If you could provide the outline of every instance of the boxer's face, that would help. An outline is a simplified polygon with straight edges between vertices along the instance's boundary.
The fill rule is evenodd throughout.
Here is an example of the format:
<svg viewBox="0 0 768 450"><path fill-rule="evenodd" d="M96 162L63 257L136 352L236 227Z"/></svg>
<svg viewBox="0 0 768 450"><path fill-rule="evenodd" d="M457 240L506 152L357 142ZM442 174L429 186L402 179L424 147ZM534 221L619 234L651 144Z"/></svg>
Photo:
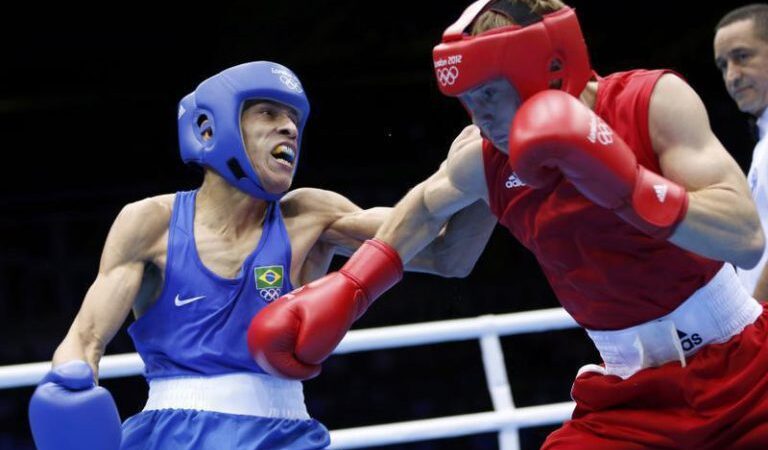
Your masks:
<svg viewBox="0 0 768 450"><path fill-rule="evenodd" d="M493 143L495 147L504 153L508 152L508 145L509 129L515 114L520 105L520 98L515 88L505 79L500 78L482 84L461 94L459 98L470 112L472 116L473 123L479 127L483 135Z"/></svg>
<svg viewBox="0 0 768 450"><path fill-rule="evenodd" d="M248 105L243 111L241 118L241 130L245 148L251 163L258 176L265 190L272 193L279 193L287 191L291 185L297 153L298 117L293 109L284 105L270 101L259 101Z"/></svg>
<svg viewBox="0 0 768 450"><path fill-rule="evenodd" d="M740 110L759 117L768 105L768 43L760 39L754 32L754 22L750 19L732 23L718 30L715 37L714 44L715 62L721 72L727 91L737 104Z"/></svg>

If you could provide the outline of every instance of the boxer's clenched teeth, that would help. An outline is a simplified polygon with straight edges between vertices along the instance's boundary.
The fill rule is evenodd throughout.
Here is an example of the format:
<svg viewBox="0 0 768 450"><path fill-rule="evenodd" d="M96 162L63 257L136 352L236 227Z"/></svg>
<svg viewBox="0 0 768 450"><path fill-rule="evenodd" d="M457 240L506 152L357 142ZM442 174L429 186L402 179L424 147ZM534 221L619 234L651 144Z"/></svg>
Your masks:
<svg viewBox="0 0 768 450"><path fill-rule="evenodd" d="M287 164L292 166L295 159L295 150L289 146L285 144L279 144L271 151L271 155L283 164Z"/></svg>

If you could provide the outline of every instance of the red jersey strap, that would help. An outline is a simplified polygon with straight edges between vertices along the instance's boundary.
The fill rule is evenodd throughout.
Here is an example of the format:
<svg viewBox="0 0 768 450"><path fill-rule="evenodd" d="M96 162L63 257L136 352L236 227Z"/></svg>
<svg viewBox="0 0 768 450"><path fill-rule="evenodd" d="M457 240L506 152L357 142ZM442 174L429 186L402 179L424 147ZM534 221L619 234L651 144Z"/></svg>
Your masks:
<svg viewBox="0 0 768 450"><path fill-rule="evenodd" d="M657 173L661 172L658 158L653 150L648 124L651 95L659 79L666 74L673 74L683 79L681 75L671 70L661 69L659 70L640 70L617 73L607 77L596 76L599 84L596 101L593 110L607 123L614 128L625 129L634 127L639 131L634 135L639 138L639 142L626 142L633 148L640 164ZM625 104L625 108L614 108L615 103Z"/></svg>

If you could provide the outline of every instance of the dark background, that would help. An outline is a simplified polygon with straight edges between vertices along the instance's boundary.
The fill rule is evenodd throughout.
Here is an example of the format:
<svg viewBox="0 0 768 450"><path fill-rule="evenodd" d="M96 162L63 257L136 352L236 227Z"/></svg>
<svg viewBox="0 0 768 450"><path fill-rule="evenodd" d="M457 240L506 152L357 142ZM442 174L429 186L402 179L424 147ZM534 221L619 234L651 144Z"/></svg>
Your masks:
<svg viewBox="0 0 768 450"><path fill-rule="evenodd" d="M0 96L3 165L0 180L0 365L48 360L67 330L96 271L103 240L121 205L148 196L195 187L202 180L179 161L176 140L176 102L205 78L225 68L248 60L271 59L291 67L300 77L313 105L294 187L311 186L339 191L363 207L394 204L407 190L434 171L467 118L457 101L440 96L432 76L430 52L444 30L469 2L428 0L377 2L340 0L293 2L255 1L176 6L117 1L88 11L73 5L20 4L3 18ZM332 429L492 410L476 341L338 356L328 361L322 376L305 384L310 412ZM672 68L683 74L705 101L715 132L744 169L748 167L753 142L745 118L726 95L712 57L713 26L724 12L748 2L730 0L703 7L701 2L632 2L575 0L595 69L602 74L633 68ZM419 322L544 308L558 305L532 257L499 227L473 273L466 279L447 279L412 274L376 303L355 328ZM503 338L514 399L519 407L567 400L577 367L598 359L580 329ZM33 388L0 391L0 449L32 449L25 409ZM124 419L142 409L147 384L139 377L102 381L114 394ZM404 449L496 449L495 433L397 446ZM522 430L523 449L537 448L553 427ZM107 349L110 354L134 351L123 330Z"/></svg>

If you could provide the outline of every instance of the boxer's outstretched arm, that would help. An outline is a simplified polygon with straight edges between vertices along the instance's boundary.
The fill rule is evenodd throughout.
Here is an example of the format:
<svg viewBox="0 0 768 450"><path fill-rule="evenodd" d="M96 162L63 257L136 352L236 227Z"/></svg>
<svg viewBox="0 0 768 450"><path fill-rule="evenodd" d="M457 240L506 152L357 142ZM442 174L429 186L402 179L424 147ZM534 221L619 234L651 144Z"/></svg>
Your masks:
<svg viewBox="0 0 768 450"><path fill-rule="evenodd" d="M406 270L429 273L449 277L467 276L479 258L496 224L496 219L485 202L478 199L485 196L480 134L476 127L470 125L457 137L439 171L408 194L412 199L419 195L431 204L432 211L426 211L430 218L421 231L423 235L419 240L419 250L415 256L404 261ZM415 220L420 220L406 211L397 211L387 207L378 207L364 210L337 193L315 189L302 189L303 202L317 214L318 208L333 217L329 219L317 219L330 222L319 240L334 245L337 253L349 256L366 240L374 237L383 225L394 213ZM403 208L404 202L400 201L398 208ZM454 200L463 195L458 203Z"/></svg>
<svg viewBox="0 0 768 450"><path fill-rule="evenodd" d="M166 231L171 210L166 204L155 199L146 199L124 207L112 225L104 246L96 279L87 291L83 303L66 336L55 352L53 359L54 366L73 360L85 360L91 367L98 378L98 364L108 343L119 329L129 313L141 284L146 256L149 250Z"/></svg>
<svg viewBox="0 0 768 450"><path fill-rule="evenodd" d="M487 202L487 190L484 173L482 155L482 140L478 129L474 125L465 128L452 145L447 158L438 171L410 191L406 195L395 207L387 220L378 231L376 238L387 243L396 250L404 262L410 261L439 235L443 226L453 215L480 200ZM473 206L464 217L470 219L473 214L480 218L474 230L468 222L464 228L478 235L474 245L477 252L470 259L475 261L490 236L495 220L491 218L490 210Z"/></svg>
<svg viewBox="0 0 768 450"><path fill-rule="evenodd" d="M405 270L432 274L447 277L462 277L467 276L481 255L497 221L487 204L481 199L453 214L443 226L438 236L405 265ZM366 240L374 237L380 226L387 220L393 209L386 207L378 207L343 215L326 230L323 239L336 245L336 253L349 256Z"/></svg>
<svg viewBox="0 0 768 450"><path fill-rule="evenodd" d="M495 227L497 220L484 200L478 200L452 215L438 236L434 240L411 259L406 266L408 270L435 274L446 277L465 277L469 275L480 257Z"/></svg>
<svg viewBox="0 0 768 450"><path fill-rule="evenodd" d="M322 362L328 357L355 320L359 318L377 298L402 278L403 262L407 262L438 236L444 224L454 213L486 197L482 155L482 145L477 128L468 127L454 143L447 159L438 172L408 193L392 212L375 239L367 240L339 270L304 286L267 305L252 319L247 335L249 349L259 365L269 373L279 376L296 379L307 379L319 374Z"/></svg>
<svg viewBox="0 0 768 450"><path fill-rule="evenodd" d="M35 445L41 450L119 450L121 443L121 425L118 411L110 392L96 385L98 364L107 344L118 330L130 310L141 283L145 257L149 248L156 244L167 228L170 207L154 198L126 206L115 221L106 241L97 277L85 296L84 302L67 335L56 351L53 360L54 367L42 380L30 399L28 416Z"/></svg>
<svg viewBox="0 0 768 450"><path fill-rule="evenodd" d="M667 74L659 80L652 95L649 116L649 128L652 144L659 157L663 175L685 187L689 196L688 211L669 240L681 247L710 258L726 261L745 268L753 267L759 260L764 244L764 238L757 213L750 196L748 186L742 171L711 130L705 107L693 89L675 75Z"/></svg>

